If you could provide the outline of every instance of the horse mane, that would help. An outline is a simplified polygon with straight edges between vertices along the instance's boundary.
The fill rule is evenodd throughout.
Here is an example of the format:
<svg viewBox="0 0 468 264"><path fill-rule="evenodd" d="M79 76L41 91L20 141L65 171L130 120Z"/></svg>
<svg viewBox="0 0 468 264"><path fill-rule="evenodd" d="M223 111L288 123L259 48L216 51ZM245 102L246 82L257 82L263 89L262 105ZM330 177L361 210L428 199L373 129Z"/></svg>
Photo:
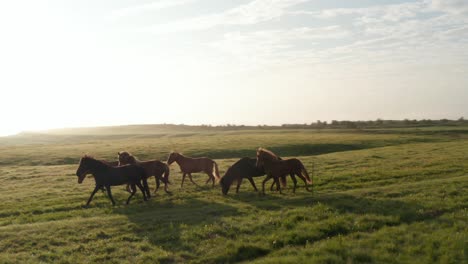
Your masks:
<svg viewBox="0 0 468 264"><path fill-rule="evenodd" d="M128 157L132 162L136 162L140 160L135 156L129 152L125 152L128 156Z"/></svg>
<svg viewBox="0 0 468 264"><path fill-rule="evenodd" d="M129 152L127 151L122 151L118 153L119 155L119 156L124 154L126 155L128 159L130 159L131 162L139 162L139 159L135 156Z"/></svg>
<svg viewBox="0 0 468 264"><path fill-rule="evenodd" d="M223 177L221 177L221 181L223 179L227 180L227 179L231 180L231 183L235 175L232 172L232 166L229 166L225 173ZM232 180L231 179L232 177Z"/></svg>
<svg viewBox="0 0 468 264"><path fill-rule="evenodd" d="M187 157L185 156L180 152L174 151L172 151L170 155L171 155L175 154L176 156Z"/></svg>
<svg viewBox="0 0 468 264"><path fill-rule="evenodd" d="M278 156L271 151L264 148L260 148L257 150L257 154L260 153L264 153L268 155L269 157L270 155L270 158L278 160L281 159Z"/></svg>
<svg viewBox="0 0 468 264"><path fill-rule="evenodd" d="M96 162L96 163L100 165L98 166L113 167L109 165L102 161L97 159L92 156L85 154L87 155L85 155L81 158L80 163L83 158L89 159L94 162Z"/></svg>
<svg viewBox="0 0 468 264"><path fill-rule="evenodd" d="M138 162L139 160L136 156L130 155L128 156L131 162Z"/></svg>

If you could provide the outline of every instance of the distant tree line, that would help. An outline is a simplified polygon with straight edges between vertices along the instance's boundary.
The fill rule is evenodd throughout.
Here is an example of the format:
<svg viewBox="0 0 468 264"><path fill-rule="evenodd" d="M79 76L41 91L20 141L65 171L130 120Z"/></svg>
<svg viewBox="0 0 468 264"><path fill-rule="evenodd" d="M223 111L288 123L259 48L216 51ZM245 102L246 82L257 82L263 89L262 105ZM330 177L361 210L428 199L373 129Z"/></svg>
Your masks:
<svg viewBox="0 0 468 264"><path fill-rule="evenodd" d="M284 124L280 127L286 128L321 129L352 129L375 128L393 128L416 127L441 126L455 126L468 125L468 121L462 117L456 120L443 119L437 120L426 119L418 120L414 119L412 120L408 119L400 120L385 120L381 119L366 121L344 121L332 120L331 122L323 121L318 120L309 124Z"/></svg>
<svg viewBox="0 0 468 264"><path fill-rule="evenodd" d="M426 119L418 120L414 119L394 120L387 120L381 119L365 121L351 121L343 120L345 121L332 120L331 122L318 120L316 122L300 124L286 124L275 126L260 124L255 126L230 124L218 125L205 124L199 125L171 124L150 125L156 128L163 128L171 130L177 129L179 131L192 131L196 130L205 131L246 130L267 129L285 129L283 128L298 129L359 129L382 128L394 128L417 127L444 126L468 126L468 121L462 117L456 120L442 119L438 120Z"/></svg>

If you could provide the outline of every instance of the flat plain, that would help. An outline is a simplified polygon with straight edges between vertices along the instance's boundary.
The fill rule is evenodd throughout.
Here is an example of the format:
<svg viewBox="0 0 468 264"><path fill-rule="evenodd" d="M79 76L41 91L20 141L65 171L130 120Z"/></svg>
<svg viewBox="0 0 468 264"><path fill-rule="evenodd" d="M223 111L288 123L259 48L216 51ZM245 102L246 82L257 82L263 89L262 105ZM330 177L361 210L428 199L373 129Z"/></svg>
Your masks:
<svg viewBox="0 0 468 264"><path fill-rule="evenodd" d="M261 263L468 263L468 127L432 127L428 128L349 130L272 129L218 130L172 130L156 131L134 128L126 133L109 130L42 135L27 135L0 139L0 263L233 263L238 262ZM222 175L231 164L245 156L254 157L257 147L265 147L286 158L298 157L313 176L313 192L307 192L299 181L300 188L293 195L291 180L282 194L267 190L264 196L255 192L248 181L244 181L238 195L233 189L224 197L219 186L212 188L204 184L207 175L194 174L198 187L188 182L180 188L181 175L176 164L171 165L171 196L161 190L147 202L143 202L141 193L137 193L129 205L124 205L127 194L123 187L112 187L117 204L114 208L104 192L98 192L89 208L83 207L95 183L90 175L81 185L77 183L76 171L80 157L84 154L115 161L118 151L127 150L141 159L166 159L170 151L178 151L193 157L206 156L217 160ZM261 187L261 177L256 179L257 187ZM150 187L154 188L154 180L150 179Z"/></svg>

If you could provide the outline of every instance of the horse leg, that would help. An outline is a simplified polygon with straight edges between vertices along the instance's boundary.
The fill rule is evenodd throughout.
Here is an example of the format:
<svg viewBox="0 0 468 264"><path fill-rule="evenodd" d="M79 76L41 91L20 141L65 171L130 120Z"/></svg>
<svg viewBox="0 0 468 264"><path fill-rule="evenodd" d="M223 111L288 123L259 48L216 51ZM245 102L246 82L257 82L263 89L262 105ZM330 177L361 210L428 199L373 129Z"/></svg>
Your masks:
<svg viewBox="0 0 468 264"><path fill-rule="evenodd" d="M115 202L112 195L110 185L106 185L105 187L107 191L109 197L113 205L114 206L115 206Z"/></svg>
<svg viewBox="0 0 468 264"><path fill-rule="evenodd" d="M136 189L135 184L131 184L130 187L131 185L131 193L127 200L126 204L128 205L130 201L130 200L134 195L136 193Z"/></svg>
<svg viewBox="0 0 468 264"><path fill-rule="evenodd" d="M205 184L208 184L211 180L213 176L209 173L207 173L208 177L207 182L206 180Z"/></svg>
<svg viewBox="0 0 468 264"><path fill-rule="evenodd" d="M127 184L126 189L127 192L130 193L131 193L131 189L130 184Z"/></svg>
<svg viewBox="0 0 468 264"><path fill-rule="evenodd" d="M273 181L270 187L270 191L273 191L273 187L274 187L276 183L277 182ZM278 187L277 190L278 192Z"/></svg>
<svg viewBox="0 0 468 264"><path fill-rule="evenodd" d="M149 188L148 181L147 183L147 179L146 177L142 179L144 189L146 193L146 196L149 198L147 199L151 198L151 194Z"/></svg>
<svg viewBox="0 0 468 264"><path fill-rule="evenodd" d="M256 192L258 192L258 190L255 184L255 182L254 182L252 177L248 177L247 179L248 179Z"/></svg>
<svg viewBox="0 0 468 264"><path fill-rule="evenodd" d="M144 188L141 183L142 182L137 181L136 184L138 188L139 188L143 195L143 200L146 201L148 200L147 196L146 196Z"/></svg>
<svg viewBox="0 0 468 264"><path fill-rule="evenodd" d="M210 175L210 179L209 177L208 182L211 178L212 183L212 187L216 186L215 185L215 175L214 177L213 173L208 174Z"/></svg>
<svg viewBox="0 0 468 264"><path fill-rule="evenodd" d="M277 189L279 189L279 193L282 194L281 185L280 187L279 177L274 177L274 180L277 186Z"/></svg>
<svg viewBox="0 0 468 264"><path fill-rule="evenodd" d="M88 206L92 200L93 198L93 197L97 191L103 187L104 186L98 185L96 185L95 188L91 194L86 204L86 206Z"/></svg>
<svg viewBox="0 0 468 264"><path fill-rule="evenodd" d="M297 176L303 180L305 185L306 190L310 192L310 188L309 190L308 185L306 179L302 174L303 173L298 173Z"/></svg>
<svg viewBox="0 0 468 264"><path fill-rule="evenodd" d="M155 179L156 187L154 191L154 193L156 193L160 186L160 181L159 176L155 175Z"/></svg>
<svg viewBox="0 0 468 264"><path fill-rule="evenodd" d="M161 175L161 180L163 181L164 185L164 191L168 194L172 194L168 191L169 179L169 174L165 175L167 174L162 175L164 174Z"/></svg>
<svg viewBox="0 0 468 264"><path fill-rule="evenodd" d="M290 176L293 182L293 193L295 193L296 188L297 184L297 180L293 172L292 174L291 172Z"/></svg>
<svg viewBox="0 0 468 264"><path fill-rule="evenodd" d="M265 192L265 183L272 178L271 175L268 174L266 178L263 180L262 185L262 193L264 196Z"/></svg>
<svg viewBox="0 0 468 264"><path fill-rule="evenodd" d="M191 182L197 186L199 185L197 183L193 181L191 173L188 173L189 178Z"/></svg>
<svg viewBox="0 0 468 264"><path fill-rule="evenodd" d="M241 185L243 179L241 178L240 177L237 181L236 193L240 192L239 191L239 189Z"/></svg>
<svg viewBox="0 0 468 264"><path fill-rule="evenodd" d="M181 187L182 189L186 175L186 173L183 173Z"/></svg>

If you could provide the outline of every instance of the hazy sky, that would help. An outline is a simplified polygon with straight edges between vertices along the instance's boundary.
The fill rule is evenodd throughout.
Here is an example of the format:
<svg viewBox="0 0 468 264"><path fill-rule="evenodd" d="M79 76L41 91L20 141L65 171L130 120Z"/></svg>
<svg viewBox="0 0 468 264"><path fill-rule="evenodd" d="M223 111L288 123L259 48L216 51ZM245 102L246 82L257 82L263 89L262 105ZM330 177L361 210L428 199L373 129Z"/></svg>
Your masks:
<svg viewBox="0 0 468 264"><path fill-rule="evenodd" d="M0 108L2 120L0 136L26 130L67 127L143 123L227 124L261 124L308 123L317 120L340 120L450 118L468 117L468 0L403 1L377 0L338 1L334 0L246 0L230 1L208 0L58 0L54 1L28 0L0 1Z"/></svg>

